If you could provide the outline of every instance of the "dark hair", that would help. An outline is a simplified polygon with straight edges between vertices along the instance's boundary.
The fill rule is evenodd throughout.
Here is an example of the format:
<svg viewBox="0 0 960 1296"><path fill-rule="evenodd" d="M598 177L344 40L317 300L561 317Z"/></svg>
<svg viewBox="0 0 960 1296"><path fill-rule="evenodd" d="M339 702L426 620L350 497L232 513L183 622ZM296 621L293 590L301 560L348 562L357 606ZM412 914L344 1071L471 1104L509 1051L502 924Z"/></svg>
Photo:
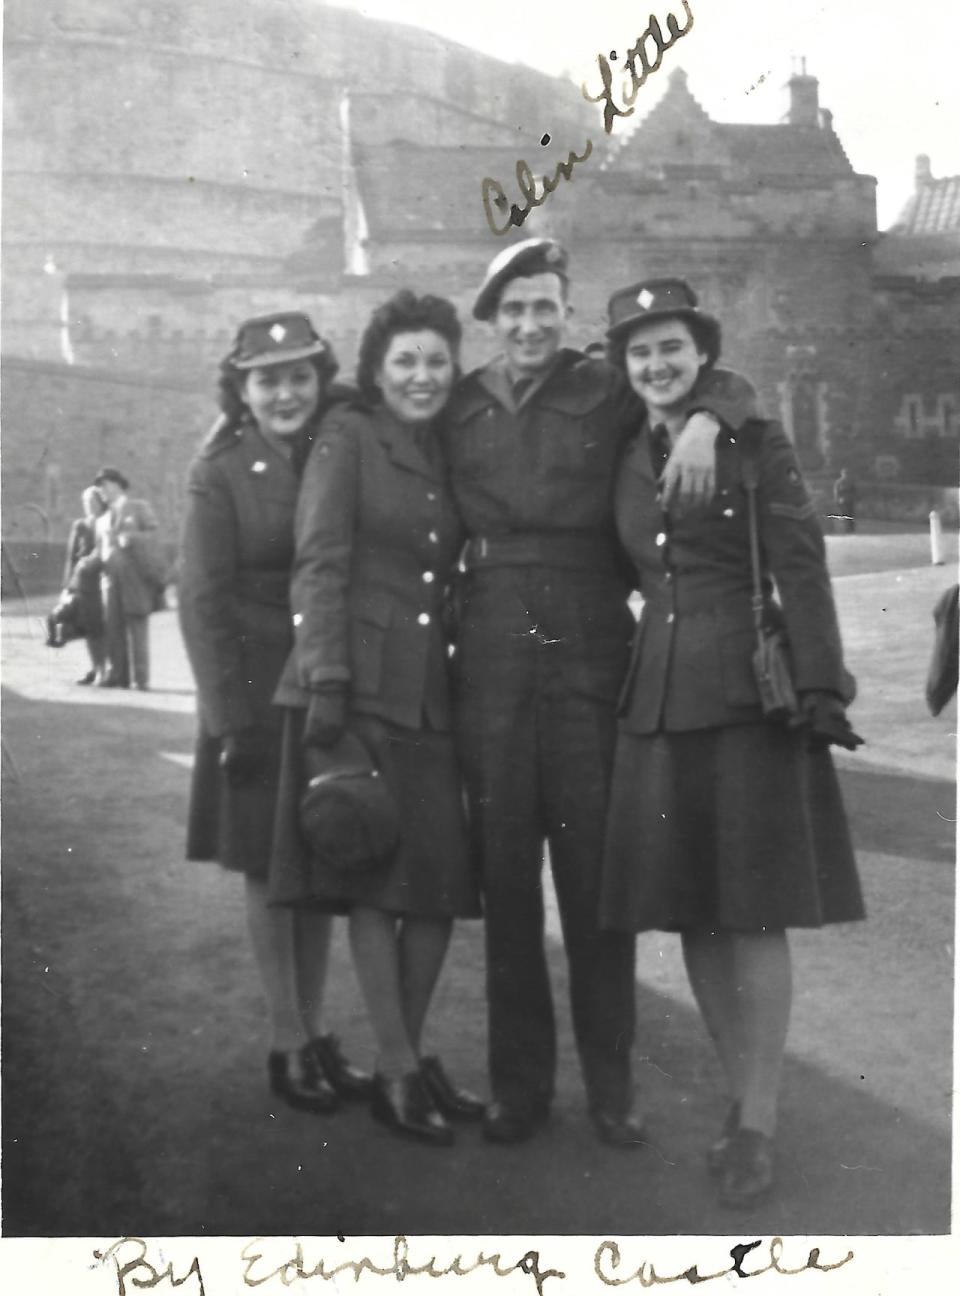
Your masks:
<svg viewBox="0 0 960 1296"><path fill-rule="evenodd" d="M356 380L361 395L368 403L377 404L382 398L374 378L393 338L400 333L427 330L435 331L448 342L456 372L460 373L458 361L462 330L455 307L449 300L431 295L419 297L408 289L402 289L375 310L362 335L359 346Z"/></svg>
<svg viewBox="0 0 960 1296"><path fill-rule="evenodd" d="M218 403L230 426L237 426L247 413L247 407L242 397L242 393L246 378L251 369L237 370L227 357L220 363L218 385ZM322 406L324 392L339 368L332 351L328 348L324 353L307 357L302 363L310 363L317 372ZM285 360L279 355L276 364L302 362Z"/></svg>
<svg viewBox="0 0 960 1296"><path fill-rule="evenodd" d="M652 316L651 322L675 318L685 323L698 349L708 357L700 372L706 372L714 366L721 352L721 327L713 317L678 311L675 315L659 314ZM606 357L609 363L625 373L625 352L628 341L638 329L644 326L645 321L641 317L631 327L624 327L606 341Z"/></svg>

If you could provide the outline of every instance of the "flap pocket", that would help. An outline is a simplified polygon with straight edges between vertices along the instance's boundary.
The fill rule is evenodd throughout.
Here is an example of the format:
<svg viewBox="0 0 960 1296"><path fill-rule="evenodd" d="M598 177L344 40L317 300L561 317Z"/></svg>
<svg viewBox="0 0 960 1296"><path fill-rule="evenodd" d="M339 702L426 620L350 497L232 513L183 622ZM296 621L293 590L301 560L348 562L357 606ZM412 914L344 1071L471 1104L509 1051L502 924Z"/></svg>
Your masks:
<svg viewBox="0 0 960 1296"><path fill-rule="evenodd" d="M357 620L385 629L391 625L393 617L394 601L390 595L383 591L365 591L360 593L353 603L352 610L353 617Z"/></svg>

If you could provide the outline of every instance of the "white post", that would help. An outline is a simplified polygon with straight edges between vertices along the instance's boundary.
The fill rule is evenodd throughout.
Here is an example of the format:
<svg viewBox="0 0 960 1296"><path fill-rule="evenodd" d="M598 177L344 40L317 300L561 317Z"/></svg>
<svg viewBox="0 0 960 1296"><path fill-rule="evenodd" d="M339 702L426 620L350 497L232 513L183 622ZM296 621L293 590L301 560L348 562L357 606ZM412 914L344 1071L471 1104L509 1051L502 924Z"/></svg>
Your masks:
<svg viewBox="0 0 960 1296"><path fill-rule="evenodd" d="M939 511L931 510L929 514L931 561L931 565L943 565L942 548L942 526Z"/></svg>

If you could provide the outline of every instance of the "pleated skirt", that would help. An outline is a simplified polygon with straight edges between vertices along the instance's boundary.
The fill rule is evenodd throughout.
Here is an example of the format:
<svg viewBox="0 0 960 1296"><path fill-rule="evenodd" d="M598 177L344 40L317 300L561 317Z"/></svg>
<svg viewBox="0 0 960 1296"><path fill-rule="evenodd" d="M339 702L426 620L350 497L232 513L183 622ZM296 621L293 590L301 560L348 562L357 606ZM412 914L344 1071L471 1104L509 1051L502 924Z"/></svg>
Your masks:
<svg viewBox="0 0 960 1296"><path fill-rule="evenodd" d="M804 734L771 724L746 724L698 731L644 736L619 733L606 834L600 923L610 929L630 931L702 929L757 931L852 921L864 917L863 900L844 806L829 749L808 752Z"/></svg>

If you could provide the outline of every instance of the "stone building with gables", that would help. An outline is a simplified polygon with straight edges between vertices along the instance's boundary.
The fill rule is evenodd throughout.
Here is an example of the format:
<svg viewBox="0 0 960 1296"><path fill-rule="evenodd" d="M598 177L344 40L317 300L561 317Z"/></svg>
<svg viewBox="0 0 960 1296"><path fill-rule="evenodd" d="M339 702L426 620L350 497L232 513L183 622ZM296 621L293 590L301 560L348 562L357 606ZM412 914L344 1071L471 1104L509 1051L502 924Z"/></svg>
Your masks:
<svg viewBox="0 0 960 1296"><path fill-rule="evenodd" d="M604 135L599 112L571 82L493 59L431 33L306 0L157 0L147 7L134 0L6 0L5 13L2 402L4 536L61 537L91 474L105 461L121 465L175 532L186 463L214 413L214 373L239 318L278 307L304 308L332 341L349 377L360 332L372 308L403 283L452 296L465 318L486 262L512 238L551 232L569 243L577 344L601 338L607 296L625 282L659 273L682 274L724 322L725 358L752 376L767 410L782 420L810 472L828 474L844 463L860 478L955 484L960 418L960 178L937 180L918 168L917 193L892 232L877 233L873 178L856 173L811 74L790 77L782 122L755 126L712 121L678 66L658 72L666 91L636 130ZM513 201L518 160L542 178L591 141L591 155L514 231L496 238L486 223L481 197L484 177L497 178ZM464 359L470 365L490 354L490 336L469 322Z"/></svg>

